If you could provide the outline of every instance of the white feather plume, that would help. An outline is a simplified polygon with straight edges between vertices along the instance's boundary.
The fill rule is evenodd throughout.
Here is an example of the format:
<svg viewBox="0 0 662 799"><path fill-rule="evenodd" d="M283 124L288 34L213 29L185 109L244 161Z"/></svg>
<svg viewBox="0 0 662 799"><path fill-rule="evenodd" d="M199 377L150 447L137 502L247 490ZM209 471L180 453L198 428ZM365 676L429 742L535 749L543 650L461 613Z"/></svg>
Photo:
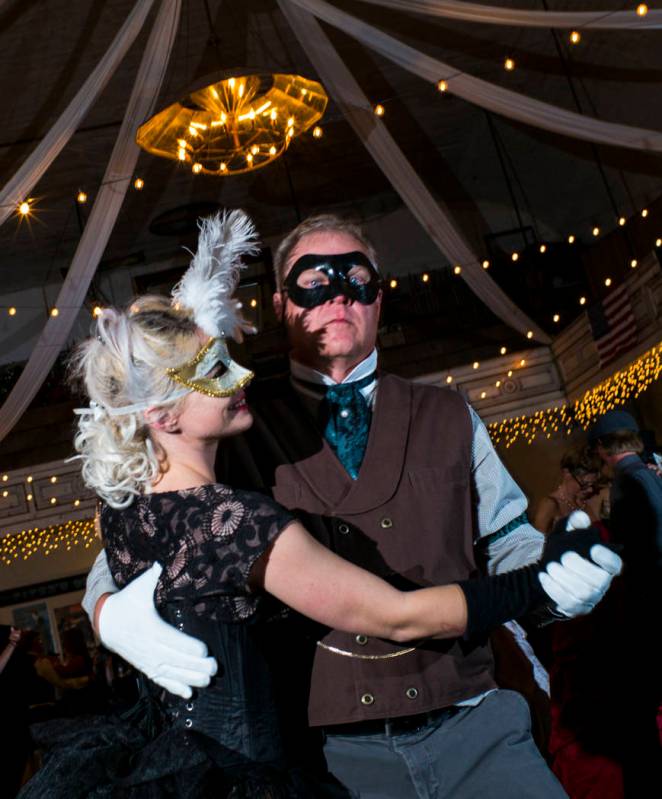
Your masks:
<svg viewBox="0 0 662 799"><path fill-rule="evenodd" d="M241 303L232 297L238 283L242 255L253 255L259 253L259 243L253 221L242 210L232 210L201 220L197 251L193 258L190 266L172 292L172 305L190 310L197 324L204 332L213 337L240 337L241 331L252 329L241 316Z"/></svg>

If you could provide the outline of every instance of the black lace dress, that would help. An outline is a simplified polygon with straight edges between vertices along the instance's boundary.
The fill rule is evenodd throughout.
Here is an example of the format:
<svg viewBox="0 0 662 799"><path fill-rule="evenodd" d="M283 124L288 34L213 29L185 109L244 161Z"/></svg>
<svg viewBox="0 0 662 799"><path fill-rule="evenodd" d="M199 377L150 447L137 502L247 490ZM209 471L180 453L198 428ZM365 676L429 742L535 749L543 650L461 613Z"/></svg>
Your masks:
<svg viewBox="0 0 662 799"><path fill-rule="evenodd" d="M145 799L223 799L280 799L284 797L341 797L350 795L326 771L319 743L295 709L305 706L289 695L286 703L274 680L274 657L283 655L277 642L287 642L287 612L271 598L250 592L247 581L253 565L294 517L264 495L231 489L219 484L140 497L125 511L102 507L101 521L109 567L120 588L158 561L164 566L154 599L162 617L205 642L220 666L209 687L195 692L188 702L158 689L153 683L133 711L119 717L60 720L41 726L35 733L46 753L44 765L18 796L22 799L54 799L78 797ZM304 696L308 686L297 687Z"/></svg>

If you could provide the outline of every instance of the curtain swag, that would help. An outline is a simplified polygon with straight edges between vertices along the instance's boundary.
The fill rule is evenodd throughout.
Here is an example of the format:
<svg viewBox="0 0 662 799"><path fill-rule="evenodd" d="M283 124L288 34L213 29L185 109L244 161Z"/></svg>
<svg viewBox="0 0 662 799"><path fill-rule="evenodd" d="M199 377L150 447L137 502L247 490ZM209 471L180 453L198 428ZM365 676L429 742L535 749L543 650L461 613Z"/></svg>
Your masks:
<svg viewBox="0 0 662 799"><path fill-rule="evenodd" d="M70 139L80 123L105 87L145 23L146 18L153 5L154 0L140 0L134 7L106 53L45 137L0 192L0 225L15 211L17 205L25 199Z"/></svg>
<svg viewBox="0 0 662 799"><path fill-rule="evenodd" d="M611 11L550 11L517 9L466 2L459 0L360 0L367 3L406 12L442 18L497 25L527 27L620 30L656 30L662 28L662 10L649 10L645 16L639 16L633 10Z"/></svg>
<svg viewBox="0 0 662 799"><path fill-rule="evenodd" d="M136 129L152 111L163 81L179 20L181 0L163 0L145 49L121 127L105 173L103 182L56 302L60 312L58 316L49 318L22 373L0 410L0 442L9 433L38 391L63 347L77 318L115 223L140 152L134 140Z"/></svg>
<svg viewBox="0 0 662 799"><path fill-rule="evenodd" d="M313 15L294 7L303 5L296 0L279 0L280 7L326 87L373 158L426 232L451 263L462 265L461 276L477 296L504 322L523 333L532 330L535 340L549 344L549 336L521 311L489 276L454 225L448 212L431 194L382 123L377 121L368 100Z"/></svg>
<svg viewBox="0 0 662 799"><path fill-rule="evenodd" d="M487 110L518 121L563 135L602 144L640 150L662 152L662 133L655 131L599 120L541 101L533 99L464 73L401 42L389 35L321 0L289 0L332 26L339 28L365 45L408 71L434 83L442 79L447 81L449 92Z"/></svg>

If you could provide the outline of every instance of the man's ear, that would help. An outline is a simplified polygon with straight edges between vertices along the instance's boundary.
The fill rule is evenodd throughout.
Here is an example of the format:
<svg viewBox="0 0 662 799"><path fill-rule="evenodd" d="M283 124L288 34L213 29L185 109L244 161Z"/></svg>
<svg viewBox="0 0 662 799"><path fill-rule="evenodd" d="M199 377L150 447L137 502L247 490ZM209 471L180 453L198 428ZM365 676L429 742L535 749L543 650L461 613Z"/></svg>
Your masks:
<svg viewBox="0 0 662 799"><path fill-rule="evenodd" d="M158 407L149 407L144 412L144 417L147 424L152 429L168 433L173 433L178 431L178 416L171 411Z"/></svg>
<svg viewBox="0 0 662 799"><path fill-rule="evenodd" d="M275 292L272 298L272 302L274 310L276 316L279 321L283 321L285 302L285 298L281 292Z"/></svg>

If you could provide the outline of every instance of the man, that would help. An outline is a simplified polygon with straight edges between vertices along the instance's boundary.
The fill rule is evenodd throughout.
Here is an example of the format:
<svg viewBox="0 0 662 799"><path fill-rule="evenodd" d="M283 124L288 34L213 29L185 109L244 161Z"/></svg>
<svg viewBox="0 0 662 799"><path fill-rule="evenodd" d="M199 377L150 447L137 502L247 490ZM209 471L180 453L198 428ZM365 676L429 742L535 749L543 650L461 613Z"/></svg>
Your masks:
<svg viewBox="0 0 662 799"><path fill-rule="evenodd" d="M298 514L316 537L336 552L402 587L444 583L478 574L477 559L486 559L489 572L502 572L539 559L545 538L526 522L526 499L499 461L482 422L457 393L378 374L375 345L382 297L375 251L360 228L329 214L304 220L281 244L275 256L276 285L274 309L286 326L292 351L290 379L271 382L250 399L256 422L244 439L223 449L229 469L219 468L231 484L266 491ZM365 636L323 631L313 649L308 718L311 725L324 730L329 767L358 797L413 797L478 795L557 797L565 795L532 743L527 705L517 693L495 690L490 647L483 641L420 642L418 646L404 647ZM589 611L608 586L617 558L603 548L592 548L590 561L577 555L545 575L545 591L561 616ZM113 590L101 558L91 574L85 605L90 613L104 591ZM122 592L110 600L114 648L122 648ZM290 641L280 643L295 673L306 657ZM161 678L163 672L151 661L146 667ZM174 682L187 683L184 668Z"/></svg>
<svg viewBox="0 0 662 799"><path fill-rule="evenodd" d="M622 410L612 410L599 417L589 432L589 443L613 474L610 496L609 530L614 541L621 546L624 564L623 587L625 622L623 629L614 630L616 645L608 667L614 678L614 695L611 699L618 737L618 746L627 798L646 795L648 785L659 784L662 773L662 750L657 722L658 709L662 703L662 660L659 655L658 633L662 616L662 480L657 473L646 465L640 456L644 449L638 425L633 416Z"/></svg>

